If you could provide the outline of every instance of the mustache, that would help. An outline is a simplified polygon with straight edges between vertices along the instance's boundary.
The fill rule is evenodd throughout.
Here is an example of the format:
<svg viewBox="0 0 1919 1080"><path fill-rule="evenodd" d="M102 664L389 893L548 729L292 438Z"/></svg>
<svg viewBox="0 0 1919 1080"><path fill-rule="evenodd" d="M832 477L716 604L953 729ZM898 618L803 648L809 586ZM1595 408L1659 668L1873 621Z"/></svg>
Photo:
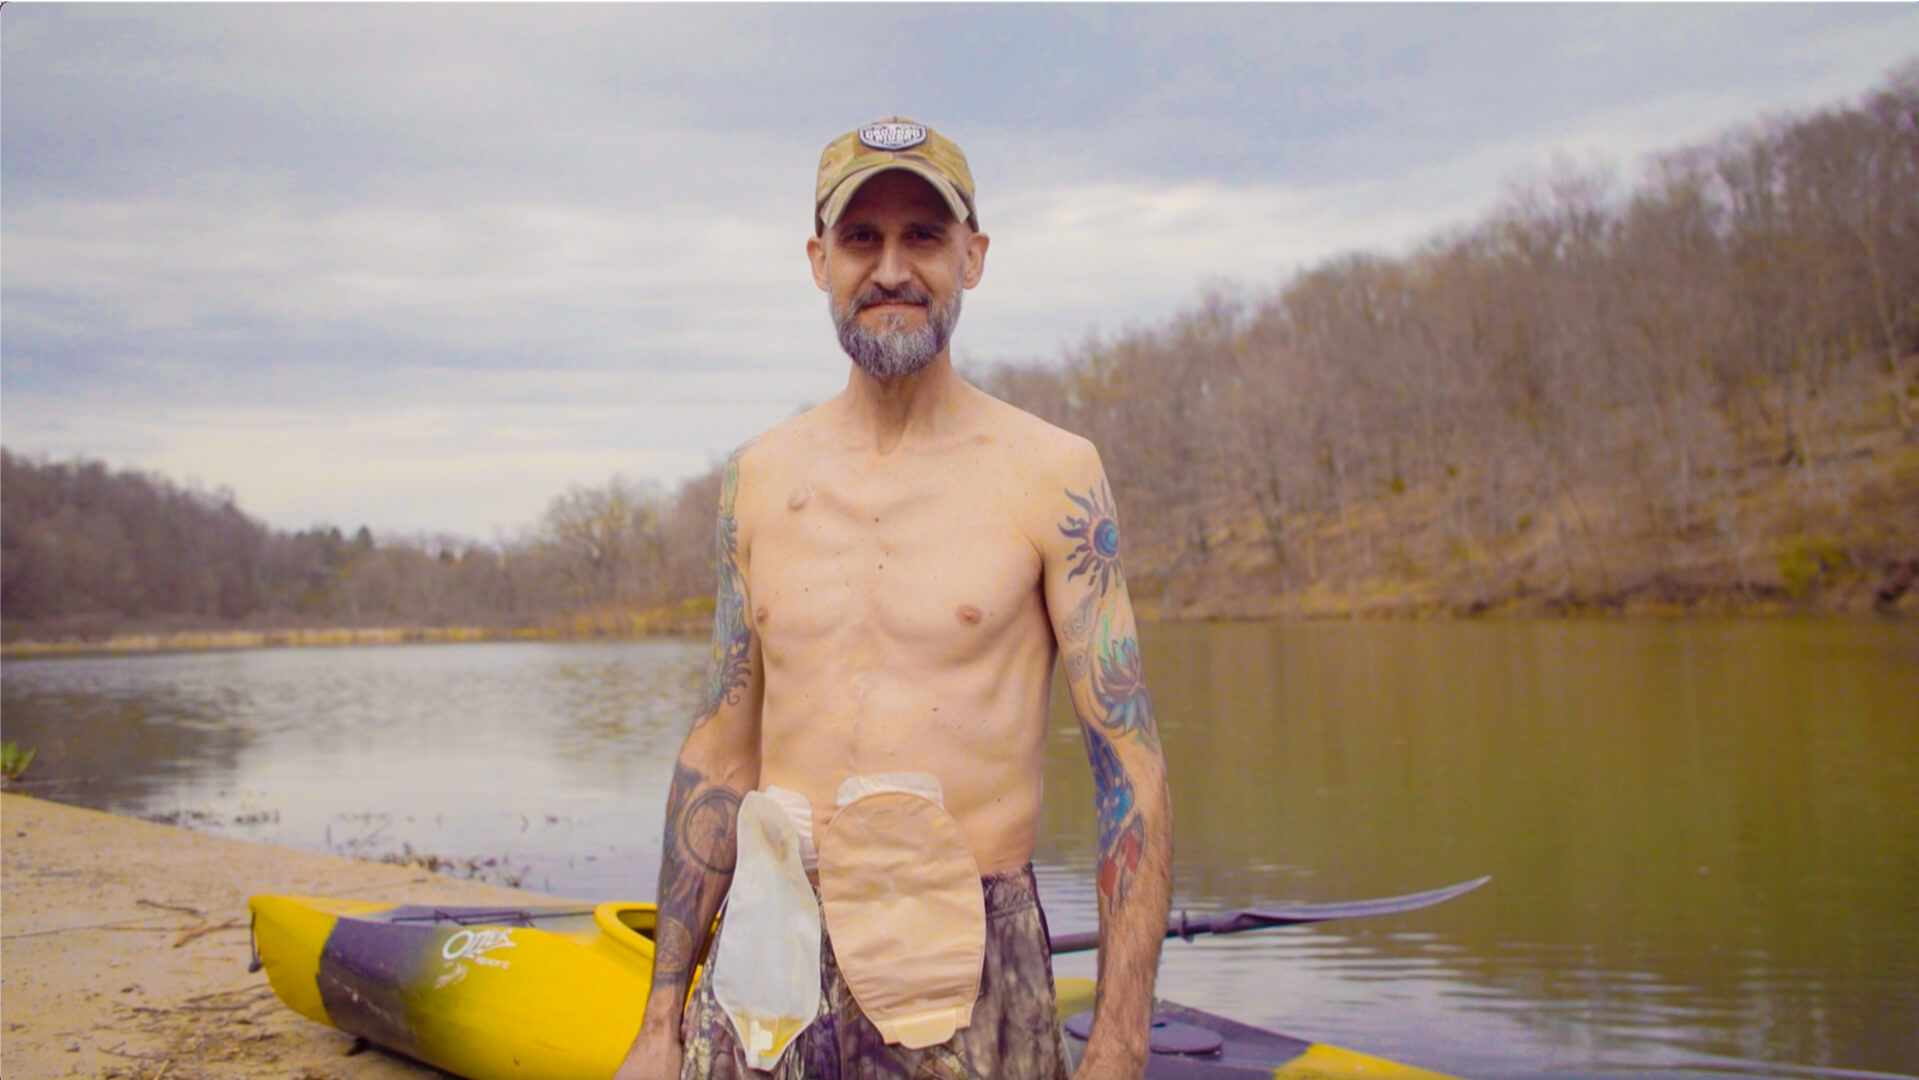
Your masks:
<svg viewBox="0 0 1919 1080"><path fill-rule="evenodd" d="M861 292L854 300L852 307L854 314L869 307L887 303L904 303L925 306L930 303L930 295L924 290L915 285L908 284L896 289L888 289L877 286L870 286Z"/></svg>

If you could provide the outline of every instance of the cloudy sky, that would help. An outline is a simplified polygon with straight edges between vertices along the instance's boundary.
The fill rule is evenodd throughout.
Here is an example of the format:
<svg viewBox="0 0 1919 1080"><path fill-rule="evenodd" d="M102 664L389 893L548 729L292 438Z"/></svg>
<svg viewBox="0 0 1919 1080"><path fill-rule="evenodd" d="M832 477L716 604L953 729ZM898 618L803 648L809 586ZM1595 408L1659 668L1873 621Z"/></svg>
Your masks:
<svg viewBox="0 0 1919 1080"><path fill-rule="evenodd" d="M1064 346L1166 317L1219 279L1265 288L1321 258L1358 249L1394 252L1487 210L1511 177L1561 156L1617 163L1622 188L1638 178L1640 157L1769 113L1850 101L1919 49L1919 6L744 6L64 6L15 1L0 11L0 419L10 451L94 457L236 492L243 507L279 528L325 523L492 539L531 524L554 494L619 473L669 484L706 467L758 430L837 391L847 373L803 257L817 153L833 135L893 112L935 125L969 153L992 246L984 284L969 296L955 350L962 366L1058 356Z"/></svg>

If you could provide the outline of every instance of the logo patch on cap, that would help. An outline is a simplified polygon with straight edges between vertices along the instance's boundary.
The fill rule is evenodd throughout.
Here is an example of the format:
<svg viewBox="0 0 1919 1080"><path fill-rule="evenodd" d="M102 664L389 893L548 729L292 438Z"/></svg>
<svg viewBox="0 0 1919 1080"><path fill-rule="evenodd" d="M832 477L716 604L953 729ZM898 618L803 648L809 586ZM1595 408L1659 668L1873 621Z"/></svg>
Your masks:
<svg viewBox="0 0 1919 1080"><path fill-rule="evenodd" d="M927 132L924 126L915 124L888 122L869 125L858 130L858 138L861 143L871 148L886 151L899 151L918 145L926 140Z"/></svg>

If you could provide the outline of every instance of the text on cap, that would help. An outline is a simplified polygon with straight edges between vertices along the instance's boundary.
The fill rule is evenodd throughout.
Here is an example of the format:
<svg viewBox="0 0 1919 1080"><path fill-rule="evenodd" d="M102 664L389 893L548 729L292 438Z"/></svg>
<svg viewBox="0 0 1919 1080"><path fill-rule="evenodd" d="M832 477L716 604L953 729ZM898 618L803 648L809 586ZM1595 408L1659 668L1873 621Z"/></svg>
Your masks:
<svg viewBox="0 0 1919 1080"><path fill-rule="evenodd" d="M892 122L871 124L858 130L858 138L861 143L873 149L892 151L902 150L924 142L928 134L923 125Z"/></svg>

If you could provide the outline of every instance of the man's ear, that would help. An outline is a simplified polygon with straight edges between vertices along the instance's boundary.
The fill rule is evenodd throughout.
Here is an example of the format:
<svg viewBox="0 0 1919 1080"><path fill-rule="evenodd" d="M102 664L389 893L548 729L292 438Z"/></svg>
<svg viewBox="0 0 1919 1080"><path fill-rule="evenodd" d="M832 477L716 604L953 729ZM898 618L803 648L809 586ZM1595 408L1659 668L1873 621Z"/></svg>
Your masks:
<svg viewBox="0 0 1919 1080"><path fill-rule="evenodd" d="M820 291L829 291L829 283L826 272L826 251L822 239L814 237L806 240L806 250L811 264L813 277Z"/></svg>
<svg viewBox="0 0 1919 1080"><path fill-rule="evenodd" d="M974 232L966 240L965 266L962 281L964 288L971 289L977 286L983 274L984 264L990 238L984 233Z"/></svg>

